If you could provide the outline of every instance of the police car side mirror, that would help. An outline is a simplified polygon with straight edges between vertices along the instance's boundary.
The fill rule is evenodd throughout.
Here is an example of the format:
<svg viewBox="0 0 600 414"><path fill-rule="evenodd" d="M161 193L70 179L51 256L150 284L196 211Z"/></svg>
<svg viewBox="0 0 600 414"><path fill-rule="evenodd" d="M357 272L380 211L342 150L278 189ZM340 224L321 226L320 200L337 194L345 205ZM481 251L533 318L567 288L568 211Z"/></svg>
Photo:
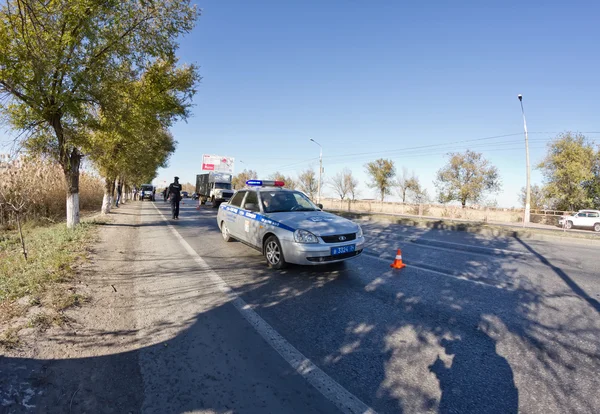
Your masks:
<svg viewBox="0 0 600 414"><path fill-rule="evenodd" d="M250 211L258 211L258 205L253 203L247 203L244 205L244 209Z"/></svg>
<svg viewBox="0 0 600 414"><path fill-rule="evenodd" d="M319 204L321 203L315 205L320 209L323 210L323 204Z"/></svg>

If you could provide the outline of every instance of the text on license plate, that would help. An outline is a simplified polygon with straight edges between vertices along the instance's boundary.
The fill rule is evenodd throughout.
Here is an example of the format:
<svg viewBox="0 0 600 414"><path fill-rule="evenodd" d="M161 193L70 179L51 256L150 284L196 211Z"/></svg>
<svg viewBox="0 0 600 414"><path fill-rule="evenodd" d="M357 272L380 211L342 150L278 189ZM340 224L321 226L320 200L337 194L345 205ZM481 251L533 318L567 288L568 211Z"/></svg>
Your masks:
<svg viewBox="0 0 600 414"><path fill-rule="evenodd" d="M349 245L345 246L333 247L331 249L331 255L337 255L354 252L355 250L355 245Z"/></svg>

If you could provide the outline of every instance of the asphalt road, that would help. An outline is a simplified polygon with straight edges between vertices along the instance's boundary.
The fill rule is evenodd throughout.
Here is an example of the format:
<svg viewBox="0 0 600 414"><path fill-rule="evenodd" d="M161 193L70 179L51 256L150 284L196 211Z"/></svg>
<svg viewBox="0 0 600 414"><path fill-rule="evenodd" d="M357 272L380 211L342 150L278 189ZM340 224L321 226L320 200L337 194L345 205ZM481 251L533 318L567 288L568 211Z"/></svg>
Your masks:
<svg viewBox="0 0 600 414"><path fill-rule="evenodd" d="M365 222L363 226L368 243L365 254L344 264L321 267L293 267L279 272L269 270L260 254L240 243L223 243L215 221L216 210L207 207L197 211L188 203L182 207L181 219L173 224L174 229L199 257L264 321L343 389L376 412L509 413L600 413L600 268L598 261L599 245L483 237L464 232L448 232ZM266 365L286 363L268 342L258 340L255 344ZM397 248L401 247L407 268L393 271L389 266ZM222 330L239 330L242 314L230 312ZM337 412L328 399L321 397L312 401L324 412ZM298 412L297 402L291 402L269 412ZM286 381L274 380L279 392L286 393ZM246 406L244 401L232 401L232 409ZM303 381L307 393L316 390L307 381ZM257 372L246 371L241 374L251 379ZM168 205L156 203L166 216ZM223 312L234 307L226 302L221 306ZM143 211L150 213L153 209L149 203Z"/></svg>
<svg viewBox="0 0 600 414"><path fill-rule="evenodd" d="M57 361L32 361L53 370L62 379L69 372L82 374L52 399L48 396L37 405L37 412L249 413L326 413L349 412L411 413L600 413L600 287L599 244L523 240L366 222L361 223L368 243L364 254L341 265L317 267L292 266L282 271L270 271L260 253L238 242L224 243L216 224L216 210L185 200L178 221L169 220L169 204L144 202L118 214L131 214L136 223L123 225L134 232L132 251L116 264L132 288L118 285L124 307L106 312L130 312L134 327L90 337L106 348L100 355L70 359L62 354ZM408 266L399 271L388 267L399 247ZM29 361L7 359L6 366L26 365ZM107 341L118 341L121 351Z"/></svg>

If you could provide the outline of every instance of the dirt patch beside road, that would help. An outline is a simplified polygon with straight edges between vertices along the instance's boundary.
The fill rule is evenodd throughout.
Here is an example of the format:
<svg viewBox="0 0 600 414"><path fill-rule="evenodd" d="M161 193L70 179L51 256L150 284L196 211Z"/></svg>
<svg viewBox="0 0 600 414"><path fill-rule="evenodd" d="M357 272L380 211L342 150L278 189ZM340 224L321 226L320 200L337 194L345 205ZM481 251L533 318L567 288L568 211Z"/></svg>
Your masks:
<svg viewBox="0 0 600 414"><path fill-rule="evenodd" d="M3 349L0 358L0 413L41 412L106 412L107 399L114 395L117 401L109 401L115 412L139 412L142 396L139 369L135 352L136 332L133 296L133 284L135 249L139 236L139 215L140 203L130 202L111 214L111 220L100 227L98 241L92 250L90 260L79 267L75 281L78 297L85 298L78 306L69 308L62 312L63 320L61 324L46 323L32 324L18 332L18 345L12 349ZM112 359L101 358L108 355L114 355Z"/></svg>

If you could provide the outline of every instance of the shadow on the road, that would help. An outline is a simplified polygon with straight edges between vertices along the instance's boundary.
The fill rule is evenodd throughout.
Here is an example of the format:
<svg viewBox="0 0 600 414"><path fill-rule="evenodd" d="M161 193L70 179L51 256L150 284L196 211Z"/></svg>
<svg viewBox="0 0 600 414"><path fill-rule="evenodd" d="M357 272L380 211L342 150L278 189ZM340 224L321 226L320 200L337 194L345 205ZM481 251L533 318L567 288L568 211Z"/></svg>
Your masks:
<svg viewBox="0 0 600 414"><path fill-rule="evenodd" d="M598 380L578 388L581 370L600 372L599 347L589 351L589 341L597 346L600 330L576 305L566 313L553 302L567 296L566 292L550 292L505 265L505 255L492 255L464 262L462 271L474 280L493 278L511 282L512 289L500 289L414 269L390 270L388 265L363 256L345 264L320 267L293 267L277 272L266 269L263 257L239 244L214 243L202 256L216 273L227 275L227 284L274 328L285 327L285 338L334 379L379 412L510 413L519 412L519 393L512 367L527 358L527 375L534 378L544 404L562 412L574 412L572 401L577 401L583 412L595 412L586 390L597 389ZM265 386L246 376L260 361L244 361L249 371L241 370L233 390L218 361L225 359L239 360L212 347L206 333L213 324L230 320L233 306L222 302L188 320L158 323L142 335L136 330L102 332L105 348L118 345L129 350L94 357L54 360L0 357L0 375L23 366L41 370L51 392L37 397L47 412L64 412L72 401L75 412L93 412L108 405L116 412L140 412L143 392L137 394L130 391L145 388L137 361L142 354L156 359L156 364L171 363L175 377L184 379L169 400L182 401L180 412L207 409L220 413L253 411L227 405L227 401L258 396ZM181 234L215 240L221 235L214 219L217 210L186 211L199 219L179 222ZM147 299L155 295L158 303L176 308L182 299L199 301L211 293L199 291L195 285L180 283L174 292L146 291ZM549 263L542 255L525 245L541 262L549 266L572 290L598 311L598 302L588 296L565 272ZM156 271L125 276L139 279L155 277L163 271L164 259L156 254L142 255L139 260L156 262ZM224 329L219 338L224 343L246 342L253 334L246 331L236 334ZM56 339L92 347L100 334L92 331L88 338L76 335ZM192 274L202 281L207 276L194 265L182 266L179 273L163 273L164 278ZM12 393L7 392L12 376L0 376L1 396L21 397L18 383ZM516 342L519 352L508 356L497 348L500 340ZM177 337L148 344L147 338L158 337L166 328L177 328ZM183 358L179 363L177 352L189 352L192 343L196 364L192 369ZM510 243L496 237L487 246L500 249L511 249ZM389 233L415 235L415 230L390 225ZM298 376L294 371L282 369L273 382ZM384 236L380 241L384 249L396 249L394 241ZM480 246L486 244L479 238L466 234L464 239ZM69 378L61 390L52 389L58 378ZM418 230L421 236L433 231L432 237L440 237L440 230ZM156 305L147 300L143 312L153 312ZM93 394L100 384L106 386L106 392ZM189 380L196 370L203 374L193 381ZM106 402L110 395L119 395L119 400ZM282 408L289 396L282 390ZM165 226L165 221L155 221L151 226ZM221 396L230 392L230 400Z"/></svg>
<svg viewBox="0 0 600 414"><path fill-rule="evenodd" d="M591 305L596 311L596 312L600 313L600 302L597 300L591 297L570 277L561 269L555 266L547 259L542 255L538 253L535 249L521 239L517 237L515 239L529 251L535 255L541 262L547 266L566 283L572 291Z"/></svg>
<svg viewBox="0 0 600 414"><path fill-rule="evenodd" d="M430 371L434 373L438 378L442 395L439 406L439 412L443 414L450 413L518 413L518 391L514 383L514 376L511 368L506 359L496 353L494 340L487 336L482 336L479 349L472 347L460 340L441 339L441 343L447 355L452 357L452 363L450 368L438 357L430 367ZM473 381L470 379L480 376L475 371L486 370L490 368L494 368L485 381ZM465 398L465 391L479 398ZM477 349L476 353L471 351Z"/></svg>

